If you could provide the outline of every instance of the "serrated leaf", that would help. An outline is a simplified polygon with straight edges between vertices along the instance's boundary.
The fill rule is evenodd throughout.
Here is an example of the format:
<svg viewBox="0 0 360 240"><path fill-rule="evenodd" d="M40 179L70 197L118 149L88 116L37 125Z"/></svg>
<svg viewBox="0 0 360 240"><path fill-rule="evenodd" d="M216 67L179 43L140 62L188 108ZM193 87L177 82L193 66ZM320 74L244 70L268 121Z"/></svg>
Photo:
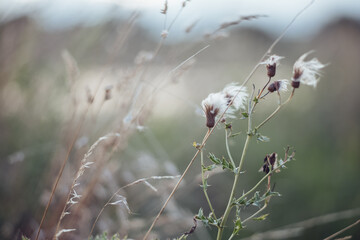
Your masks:
<svg viewBox="0 0 360 240"><path fill-rule="evenodd" d="M235 225L234 228L232 235L236 235L241 229L243 229L242 223L240 219L239 218L237 219L236 220L234 224Z"/></svg>
<svg viewBox="0 0 360 240"><path fill-rule="evenodd" d="M252 218L252 220L261 221L266 220L266 219L269 214L265 214L263 215L258 217Z"/></svg>
<svg viewBox="0 0 360 240"><path fill-rule="evenodd" d="M196 218L199 218L197 219L202 220L204 217L203 213L203 209L201 208L200 208L197 215L196 214Z"/></svg>
<svg viewBox="0 0 360 240"><path fill-rule="evenodd" d="M259 133L257 133L256 136L258 141L263 142L269 142L270 140L270 138L266 136L264 136Z"/></svg>
<svg viewBox="0 0 360 240"><path fill-rule="evenodd" d="M216 164L219 165L221 164L221 160L214 155L215 154L209 153L209 159Z"/></svg>
<svg viewBox="0 0 360 240"><path fill-rule="evenodd" d="M207 166L202 165L202 169L204 172L211 171L216 168L216 165L214 164Z"/></svg>

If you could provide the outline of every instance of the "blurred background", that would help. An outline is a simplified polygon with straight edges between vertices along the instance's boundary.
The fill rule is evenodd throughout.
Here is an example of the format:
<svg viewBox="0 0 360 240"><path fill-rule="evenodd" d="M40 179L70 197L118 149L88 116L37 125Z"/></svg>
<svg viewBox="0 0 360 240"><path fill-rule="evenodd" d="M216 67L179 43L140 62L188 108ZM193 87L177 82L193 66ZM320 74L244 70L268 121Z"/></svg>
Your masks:
<svg viewBox="0 0 360 240"><path fill-rule="evenodd" d="M77 204L71 206L70 214L61 221L61 229L77 229L61 235L61 239L85 239L90 233L92 225L104 205L118 189L139 179L154 176L175 176L175 179L150 179L120 190L116 200L119 204L106 206L95 226L93 234L108 233L119 233L122 238L138 239L143 236L182 172L196 151L191 143L201 141L207 130L202 116L200 103L209 93L220 91L227 83L243 81L279 34L308 1L225 1L168 1L166 10L163 1L48 1L42 0L0 2L0 239L21 239L22 235L34 239L53 185L63 162L68 159L40 233L40 239L52 238L75 175L85 154L98 138L112 132L120 133L120 137L108 137L99 143L88 159L92 164L79 179L76 191L82 196ZM317 1L299 17L272 52L284 57L274 79L290 79L293 64L300 55L311 50L316 50L311 56L329 64L324 70L317 89L302 85L296 92L294 99L260 131L272 140L266 143L251 142L237 194L252 187L264 174L258 172L266 154L276 152L283 157L285 147L290 146L296 148L296 161L290 162L287 169L274 176L275 188L283 196L274 198L264 213L271 213L264 222L248 222L240 237L251 239L322 239L356 221L360 215L360 125L360 14L360 1L353 0L335 1ZM209 211L200 184L200 163L198 158L153 231L152 236L162 239L178 237L193 226L193 218L201 206L207 215ZM232 173L219 171L209 178L209 195L219 216L224 211L233 180ZM212 152L218 157L226 156L223 128L214 131L206 146L205 156ZM235 160L239 160L245 137L246 121L232 120L234 132L243 133L229 142ZM253 121L258 124L277 107L277 97L270 95L258 106ZM216 231L200 224L189 239L215 239ZM260 67L247 87L261 89L267 79L265 67ZM354 239L360 239L360 226L356 226L340 236L352 235ZM242 212L247 217L257 209L249 207ZM239 21L228 27L222 24Z"/></svg>

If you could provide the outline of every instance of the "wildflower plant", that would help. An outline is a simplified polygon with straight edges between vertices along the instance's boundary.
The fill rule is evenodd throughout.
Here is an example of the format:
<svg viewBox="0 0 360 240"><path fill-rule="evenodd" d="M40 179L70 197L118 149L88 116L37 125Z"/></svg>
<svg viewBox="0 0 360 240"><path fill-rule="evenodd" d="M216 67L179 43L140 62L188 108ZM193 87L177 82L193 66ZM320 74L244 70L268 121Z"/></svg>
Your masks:
<svg viewBox="0 0 360 240"><path fill-rule="evenodd" d="M301 86L294 84L300 82L315 87L320 75L320 69L326 66L314 58L306 63L304 59L308 53L301 56L295 63L293 68L294 75L292 78L292 90L287 100L282 104L280 96L285 94L289 84L287 80L272 80L275 76L279 60L285 58L273 55L260 64L266 65L268 79L264 85L258 90L258 94L254 97L255 87L253 88L250 99L244 88L237 89L238 94L234 94L234 98L227 103L223 98L225 96L220 93L211 93L202 103L205 112L206 120L206 127L213 128L215 119L221 110L225 108L223 117L227 116L226 107L234 121L242 119L247 119L248 125L247 130L244 135L246 138L239 163L233 157L228 142L228 138L232 137L232 126L223 118L221 121L225 130L225 146L228 157L217 158L214 153L208 153L208 157L210 161L211 165L205 165L204 160L204 150L201 148L202 188L210 210L209 214L204 213L203 208L201 208L195 218L203 223L207 226L212 226L217 228L217 239L223 239L224 228L232 228L232 232L228 239L232 239L245 227L245 223L250 219L257 220L265 220L267 215L258 216L268 205L272 196L280 196L280 193L274 192L271 186L271 178L273 174L278 173L290 161L294 159L295 151L288 147L285 150L284 158L279 158L277 153L267 154L260 169L265 175L248 191L243 190L240 196L236 195L240 192L237 186L243 169L243 165L246 158L248 146L254 137L259 141L264 142L270 139L260 134L259 130L263 126L272 118L277 114L281 107L290 102L294 95L296 89ZM208 187L206 173L211 171L220 166L223 170L232 172L234 176L233 184L224 213L217 217L211 202L211 198L207 192ZM257 105L265 101L265 95L276 92L279 98L278 105L274 112L254 128L253 124L255 116L254 111ZM249 217L242 219L242 210L252 205L260 208ZM232 210L234 210L235 214L232 227L228 223L228 219ZM246 98L248 103L247 108L245 113L240 114L235 112L241 108L244 109ZM266 191L262 192L258 190L259 186L267 180Z"/></svg>
<svg viewBox="0 0 360 240"><path fill-rule="evenodd" d="M272 197L279 196L281 194L272 190L271 183L271 179L275 173L279 173L290 161L294 159L295 153L294 148L286 147L283 159L278 153L274 152L266 155L263 161L259 160L260 172L264 173L257 183L247 191L238 189L238 185L241 173L244 171L243 167L247 154L248 147L254 137L258 142L268 142L270 139L260 133L260 129L272 119L279 111L284 106L289 103L294 96L296 90L300 88L300 83L315 87L320 78L320 70L326 66L315 58L309 61L304 60L310 52L301 56L293 65L293 73L291 85L292 90L288 94L289 81L285 79L279 80L275 80L277 69L279 65L279 60L285 58L275 55L269 56L266 60L259 63L259 65L265 64L267 72L267 79L264 85L260 87L255 96L256 88L254 84L251 94L243 85L233 83L226 86L222 91L214 93L210 93L201 103L208 131L201 144L194 142L193 146L197 149L200 155L202 184L201 185L210 213L205 213L201 207L195 217L195 221L201 221L205 226L217 228L217 240L223 239L224 229L232 228L231 235L225 239L232 239L240 233L240 230L246 227L245 223L251 220L265 220L268 214L260 215L267 207ZM232 188L229 194L227 205L223 213L216 213L211 201L211 197L207 191L210 186L208 183L208 173L217 168L233 173L234 177ZM204 146L209 136L215 129L219 129L219 125L225 130L225 146L227 153L227 157L218 157L212 152L205 152ZM254 125L256 114L255 110L258 104L261 104L266 101L266 95L276 93L278 97L278 105L274 111L266 118L257 125ZM241 156L239 160L233 157L228 143L228 139L241 134L245 141ZM234 121L242 121L247 120L247 129L240 134L233 134L232 131L232 124L226 120L230 118ZM250 216L244 219L242 215L242 211L250 206L255 206L260 208ZM177 187L176 185L173 191L157 217L154 221L148 232L149 233L160 214L173 194ZM189 234L195 231L197 224L190 231L183 234L179 239L186 239ZM228 224L231 211L236 212L232 220L233 224ZM259 191L259 188L264 182L266 186L265 191ZM184 174L189 168L197 155L195 154ZM209 163L205 163L204 155L208 155ZM281 98L287 95L287 100L282 102ZM255 171L246 169L247 173ZM183 174L180 179L179 183L184 176ZM147 235L143 238L146 239Z"/></svg>

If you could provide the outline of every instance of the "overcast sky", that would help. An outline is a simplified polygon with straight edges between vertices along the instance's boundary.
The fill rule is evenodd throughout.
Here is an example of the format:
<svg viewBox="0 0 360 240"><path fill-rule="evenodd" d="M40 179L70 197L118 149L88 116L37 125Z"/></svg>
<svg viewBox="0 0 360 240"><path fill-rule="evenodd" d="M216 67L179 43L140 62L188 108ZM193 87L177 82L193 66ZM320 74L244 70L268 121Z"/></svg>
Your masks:
<svg viewBox="0 0 360 240"><path fill-rule="evenodd" d="M4 22L17 16L25 14L32 14L43 27L49 30L53 30L65 28L80 24L95 24L101 21L105 21L110 18L128 18L132 11L136 10L141 12L140 23L151 32L158 36L164 26L164 15L159 13L164 4L164 0L0 0L0 21ZM198 19L198 23L194 31L201 31L201 34L213 30L220 24L225 21L235 20L240 16L255 14L263 14L269 17L249 22L244 25L254 25L267 31L276 34L287 25L294 15L310 1L306 0L194 0L190 0L186 5L170 33L172 37L182 38L182 30ZM352 17L360 20L360 0L316 0L314 4L299 18L288 33L289 37L299 37L313 33L327 23L335 20L342 16ZM176 0L168 0L168 9L167 25L173 19L181 7L182 1Z"/></svg>

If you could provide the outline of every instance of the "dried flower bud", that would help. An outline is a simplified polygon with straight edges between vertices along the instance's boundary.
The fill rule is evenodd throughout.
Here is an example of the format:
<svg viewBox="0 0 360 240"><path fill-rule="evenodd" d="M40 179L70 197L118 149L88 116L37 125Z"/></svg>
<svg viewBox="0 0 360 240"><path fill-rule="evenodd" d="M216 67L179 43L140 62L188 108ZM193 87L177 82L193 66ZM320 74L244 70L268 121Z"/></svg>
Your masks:
<svg viewBox="0 0 360 240"><path fill-rule="evenodd" d="M274 65L266 65L267 71L267 75L270 77L274 77L276 73L276 63L272 64Z"/></svg>
<svg viewBox="0 0 360 240"><path fill-rule="evenodd" d="M202 101L202 107L205 114L207 120L206 125L209 129L215 126L216 118L219 113L223 113L227 108L226 114L222 117L226 118L227 117L233 118L235 111L241 108L245 108L246 99L248 95L246 92L246 88L241 86L237 86L236 84L230 84L225 87L221 92L209 94L207 98Z"/></svg>
<svg viewBox="0 0 360 240"><path fill-rule="evenodd" d="M300 86L300 82L306 85L316 87L320 77L320 70L325 67L326 67L326 64L322 64L318 59L314 58L312 60L308 61L304 61L304 60L309 54L313 52L313 50L302 55L295 63L293 67L292 87L297 88Z"/></svg>
<svg viewBox="0 0 360 240"><path fill-rule="evenodd" d="M270 92L278 91L280 92L287 91L288 81L286 80L277 80L279 81L275 81L269 85L268 90Z"/></svg>
<svg viewBox="0 0 360 240"><path fill-rule="evenodd" d="M300 85L300 81L292 81L291 84L292 87L296 89L297 87L298 89Z"/></svg>
<svg viewBox="0 0 360 240"><path fill-rule="evenodd" d="M211 93L207 98L202 101L202 106L205 114L206 120L206 126L209 128L213 128L215 124L216 120L215 119L219 112L221 112L225 111L227 105L227 101L222 93Z"/></svg>
<svg viewBox="0 0 360 240"><path fill-rule="evenodd" d="M267 74L270 78L275 76L276 72L276 66L279 65L279 60L285 57L275 55L271 55L267 60L261 63L261 64L265 64L267 69Z"/></svg>
<svg viewBox="0 0 360 240"><path fill-rule="evenodd" d="M277 154L275 153L270 154L272 155L267 154L264 160L264 164L262 170L264 172L267 174L273 169L276 163L277 158Z"/></svg>

